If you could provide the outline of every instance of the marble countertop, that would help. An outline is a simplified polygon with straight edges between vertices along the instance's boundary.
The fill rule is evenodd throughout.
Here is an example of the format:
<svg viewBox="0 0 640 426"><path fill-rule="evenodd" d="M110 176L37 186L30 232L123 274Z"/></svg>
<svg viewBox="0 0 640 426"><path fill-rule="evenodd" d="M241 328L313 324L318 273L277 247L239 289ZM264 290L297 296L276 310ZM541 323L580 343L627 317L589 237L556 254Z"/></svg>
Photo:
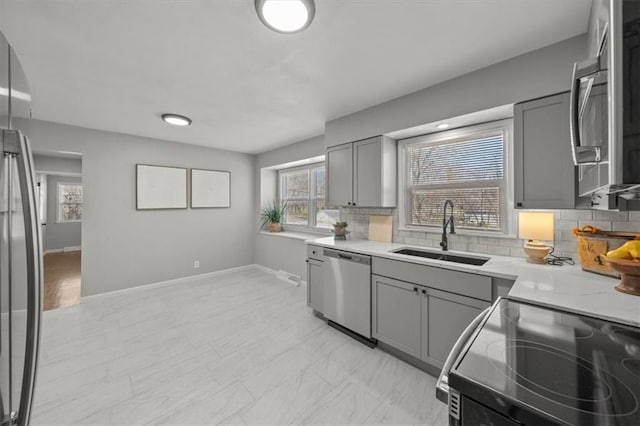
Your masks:
<svg viewBox="0 0 640 426"><path fill-rule="evenodd" d="M607 319L640 327L640 297L621 293L614 289L617 279L582 271L579 265L573 266L569 265L559 266L532 264L521 258L454 251L448 253L476 257L491 258L488 262L481 266L476 266L399 254L391 252L401 248L411 248L437 251L439 250L402 244L377 242L366 240L334 240L333 236L305 241L309 244L357 253L454 270L516 280L509 294L510 299L533 302L540 305L559 308L575 312Z"/></svg>

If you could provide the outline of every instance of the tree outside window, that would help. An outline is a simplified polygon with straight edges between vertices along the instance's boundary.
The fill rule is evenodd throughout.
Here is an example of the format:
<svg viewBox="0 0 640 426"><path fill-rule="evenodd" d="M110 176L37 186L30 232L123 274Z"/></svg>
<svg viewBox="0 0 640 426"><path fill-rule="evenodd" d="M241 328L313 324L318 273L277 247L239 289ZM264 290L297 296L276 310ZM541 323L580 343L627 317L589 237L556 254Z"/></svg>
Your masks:
<svg viewBox="0 0 640 426"><path fill-rule="evenodd" d="M486 131L470 131L465 134L464 130L456 130L455 137L447 137L447 132L405 145L405 153L407 172L406 194L408 208L405 212L405 224L418 227L442 226L443 207L447 198L453 201L456 227L463 229L504 232L506 227L505 212L505 186L504 130L500 128Z"/></svg>
<svg viewBox="0 0 640 426"><path fill-rule="evenodd" d="M58 183L58 223L73 222L80 222L82 219L83 189L81 184L71 183Z"/></svg>
<svg viewBox="0 0 640 426"><path fill-rule="evenodd" d="M329 229L333 223L339 220L339 210L327 208L325 199L326 195L326 175L324 163L317 163L306 166L279 170L279 198L282 203L286 203L287 209L284 223L288 228L299 229L311 229L316 228Z"/></svg>

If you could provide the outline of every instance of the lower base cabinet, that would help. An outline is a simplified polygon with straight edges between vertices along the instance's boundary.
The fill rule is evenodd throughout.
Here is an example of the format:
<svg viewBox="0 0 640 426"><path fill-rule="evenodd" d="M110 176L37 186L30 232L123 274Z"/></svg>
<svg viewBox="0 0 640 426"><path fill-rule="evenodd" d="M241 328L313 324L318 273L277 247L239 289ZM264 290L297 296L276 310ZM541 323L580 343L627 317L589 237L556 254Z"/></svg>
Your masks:
<svg viewBox="0 0 640 426"><path fill-rule="evenodd" d="M309 258L307 261L307 305L317 311L321 313L323 312L323 298L324 300L323 289L324 285L323 262L315 259Z"/></svg>
<svg viewBox="0 0 640 426"><path fill-rule="evenodd" d="M374 275L372 279L373 286L372 290L373 309L372 314L373 320L373 334L375 338L415 357L420 357L421 347L421 299L418 292L418 287L404 282Z"/></svg>
<svg viewBox="0 0 640 426"><path fill-rule="evenodd" d="M422 360L441 368L458 338L469 324L485 309L490 306L490 303L472 298L428 288L423 295L422 318Z"/></svg>
<svg viewBox="0 0 640 426"><path fill-rule="evenodd" d="M471 321L491 304L484 301L438 290L423 286L372 274L373 336L380 341L439 368L441 368L457 339Z"/></svg>

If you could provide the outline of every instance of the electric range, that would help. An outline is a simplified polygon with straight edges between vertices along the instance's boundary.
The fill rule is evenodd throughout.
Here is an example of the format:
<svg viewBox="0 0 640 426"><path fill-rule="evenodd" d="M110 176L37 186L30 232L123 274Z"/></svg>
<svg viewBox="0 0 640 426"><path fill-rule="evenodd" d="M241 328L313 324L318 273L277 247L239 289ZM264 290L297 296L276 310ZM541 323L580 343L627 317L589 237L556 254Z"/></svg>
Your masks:
<svg viewBox="0 0 640 426"><path fill-rule="evenodd" d="M640 329L600 319L501 298L492 308L454 363L448 375L450 425L506 424L545 425L621 425L640 426Z"/></svg>

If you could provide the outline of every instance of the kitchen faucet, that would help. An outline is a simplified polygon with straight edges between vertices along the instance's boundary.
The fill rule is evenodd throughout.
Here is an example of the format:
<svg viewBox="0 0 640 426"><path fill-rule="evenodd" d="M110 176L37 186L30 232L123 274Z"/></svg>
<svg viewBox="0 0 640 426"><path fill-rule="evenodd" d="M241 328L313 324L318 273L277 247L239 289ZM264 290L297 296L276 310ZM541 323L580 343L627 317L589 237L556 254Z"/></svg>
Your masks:
<svg viewBox="0 0 640 426"><path fill-rule="evenodd" d="M443 214L443 218L442 239L440 245L443 251L447 251L448 249L447 226L450 225L450 234L455 234L455 230L453 210L454 208L453 204L451 200L446 200L444 204ZM451 205L451 214L447 220L447 205Z"/></svg>

